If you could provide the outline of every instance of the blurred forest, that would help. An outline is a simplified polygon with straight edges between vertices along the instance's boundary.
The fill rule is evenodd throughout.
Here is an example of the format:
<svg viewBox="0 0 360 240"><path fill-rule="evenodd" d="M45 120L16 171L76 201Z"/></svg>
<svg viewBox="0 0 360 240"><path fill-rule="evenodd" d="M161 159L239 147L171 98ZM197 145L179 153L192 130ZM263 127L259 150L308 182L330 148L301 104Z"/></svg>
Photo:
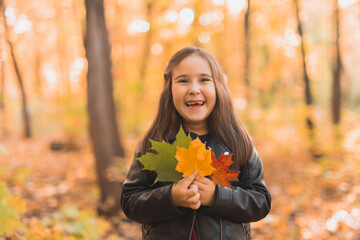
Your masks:
<svg viewBox="0 0 360 240"><path fill-rule="evenodd" d="M118 196L137 143L153 120L162 88L165 66L171 55L181 48L190 45L202 47L214 55L223 68L236 110L251 134L265 167L265 179L273 198L272 210L266 218L252 225L252 239L360 239L360 47L360 0L274 0L270 1L248 0L67 0L60 1L52 0L0 0L0 239L141 239L140 225L125 218L118 205ZM93 73L98 67L109 71L104 74ZM105 87L108 93L96 94ZM101 16L105 19L103 26Z"/></svg>

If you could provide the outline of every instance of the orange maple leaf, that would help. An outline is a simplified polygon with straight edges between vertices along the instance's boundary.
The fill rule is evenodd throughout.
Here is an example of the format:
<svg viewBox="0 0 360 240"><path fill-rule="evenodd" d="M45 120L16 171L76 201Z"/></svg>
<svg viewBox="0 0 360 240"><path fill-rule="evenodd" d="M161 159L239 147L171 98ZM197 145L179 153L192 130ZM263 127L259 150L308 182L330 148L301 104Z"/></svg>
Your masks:
<svg viewBox="0 0 360 240"><path fill-rule="evenodd" d="M215 185L218 184L223 187L232 187L232 185L228 182L231 181L236 181L239 173L239 171L230 171L228 167L233 163L231 155L224 155L222 154L217 160L213 151L211 151L212 165L216 170L212 173L211 177Z"/></svg>
<svg viewBox="0 0 360 240"><path fill-rule="evenodd" d="M176 155L175 156L178 161L176 168L177 171L183 173L183 177L186 177L196 170L198 171L198 175L201 177L207 176L212 174L212 172L216 169L211 166L211 150L206 150L206 145L201 142L199 138L195 138L197 139L191 141L188 149L179 147L177 147Z"/></svg>

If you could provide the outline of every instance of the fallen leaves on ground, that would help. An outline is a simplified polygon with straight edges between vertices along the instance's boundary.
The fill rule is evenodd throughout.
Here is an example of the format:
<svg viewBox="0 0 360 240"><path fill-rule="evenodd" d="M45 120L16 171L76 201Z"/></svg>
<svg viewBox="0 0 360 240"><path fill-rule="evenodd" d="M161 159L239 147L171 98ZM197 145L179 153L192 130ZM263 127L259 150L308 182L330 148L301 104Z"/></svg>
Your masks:
<svg viewBox="0 0 360 240"><path fill-rule="evenodd" d="M256 240L265 239L350 239L360 239L359 231L360 207L360 190L359 186L360 178L360 130L359 119L354 118L354 123L344 122L343 139L339 144L332 138L330 128L319 129L321 139L329 145L322 143L326 157L316 160L312 159L309 149L309 144L305 138L304 130L299 131L296 127L285 123L275 118L271 120L268 116L281 116L280 112L271 111L267 114L259 115L258 124L270 125L277 130L272 131L267 128L253 128L252 134L256 140L256 146L264 165L266 183L272 195L272 210L266 218L256 223L251 223L252 229L252 239ZM84 146L80 152L53 152L48 149L49 139L42 137L28 140L9 138L1 140L1 144L8 154L0 153L0 178L5 184L13 196L17 196L26 201L26 210L25 214L20 213L19 221L32 227L31 232L32 236L41 236L36 234L48 234L49 239L56 239L62 226L58 225L49 226L45 224L55 214L70 203L76 204L79 211L87 211L96 209L97 201L99 194L94 167L94 160L91 149ZM112 228L99 239L112 239L141 240L141 226L137 223L131 221L122 214L116 219L109 219ZM127 143L128 156L132 156L136 142ZM68 234L63 232L58 239L75 239ZM15 232L14 239L25 239L25 237ZM82 144L88 144L83 139ZM100 217L93 217L95 221Z"/></svg>
<svg viewBox="0 0 360 240"><path fill-rule="evenodd" d="M126 229L114 226L129 225L125 216L115 219L107 219L97 216L96 211L99 195L94 166L94 158L91 150L86 142L82 142L82 150L75 152L54 152L49 149L50 139L42 138L34 138L28 140L9 138L0 143L7 149L8 154L0 154L0 199L0 239L4 238L2 226L6 228L6 235L18 240L33 239L85 239L138 240L140 228L137 224ZM1 216L6 218L5 224L1 221ZM134 229L133 232L127 232L127 229ZM10 218L6 213L11 215Z"/></svg>

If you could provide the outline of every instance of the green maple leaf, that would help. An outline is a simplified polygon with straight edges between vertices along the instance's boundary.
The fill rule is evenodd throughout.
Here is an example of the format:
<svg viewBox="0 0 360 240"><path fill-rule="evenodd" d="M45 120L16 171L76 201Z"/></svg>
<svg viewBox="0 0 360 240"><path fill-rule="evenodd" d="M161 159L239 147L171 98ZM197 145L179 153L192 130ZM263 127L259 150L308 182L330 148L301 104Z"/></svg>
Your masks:
<svg viewBox="0 0 360 240"><path fill-rule="evenodd" d="M139 158L137 158L144 166L143 170L147 170L156 171L157 175L155 182L159 181L166 182L176 182L180 180L183 174L178 172L175 169L178 162L175 157L176 153L176 147L188 148L192 137L186 135L181 126L179 131L176 136L176 139L173 144L166 143L165 141L159 142L150 139L151 144L151 150L155 150L158 154L150 153L149 152L145 154Z"/></svg>

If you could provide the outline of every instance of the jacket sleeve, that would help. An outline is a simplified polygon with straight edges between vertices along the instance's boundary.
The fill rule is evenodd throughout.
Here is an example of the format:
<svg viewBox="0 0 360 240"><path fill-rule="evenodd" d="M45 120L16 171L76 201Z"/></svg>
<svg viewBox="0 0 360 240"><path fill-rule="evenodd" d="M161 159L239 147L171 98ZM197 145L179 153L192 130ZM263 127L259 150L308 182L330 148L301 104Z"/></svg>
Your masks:
<svg viewBox="0 0 360 240"><path fill-rule="evenodd" d="M171 194L171 189L174 184L164 184L157 183L153 185L155 179L148 170L142 170L143 166L136 158L141 155L137 152L130 168L126 179L123 185L121 200L121 206L126 216L131 219L140 223L150 224L174 218L175 217L184 214L184 209L175 207L172 203Z"/></svg>
<svg viewBox="0 0 360 240"><path fill-rule="evenodd" d="M265 217L269 212L271 208L271 197L263 179L263 167L262 162L256 150L254 148L254 152L250 160L246 163L246 167L241 168L241 171L238 177L240 181L232 182L234 187L222 187L217 184L215 191L215 199L213 207L203 207L199 210L210 215L215 215L225 219L236 222L243 222L245 223L257 221Z"/></svg>

